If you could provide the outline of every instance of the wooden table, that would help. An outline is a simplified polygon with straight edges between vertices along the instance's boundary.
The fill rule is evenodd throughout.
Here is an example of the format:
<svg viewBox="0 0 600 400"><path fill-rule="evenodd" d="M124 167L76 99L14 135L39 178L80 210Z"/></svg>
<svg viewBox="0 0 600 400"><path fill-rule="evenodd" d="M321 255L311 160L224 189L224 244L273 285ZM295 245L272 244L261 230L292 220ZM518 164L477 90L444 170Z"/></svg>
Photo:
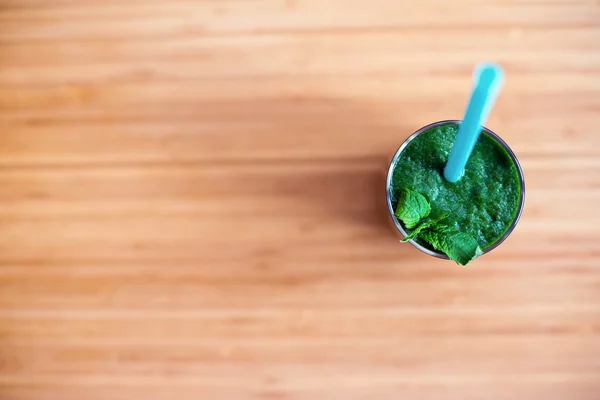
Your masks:
<svg viewBox="0 0 600 400"><path fill-rule="evenodd" d="M600 5L592 0L501 1L287 0L0 0L0 399L5 400L219 400L495 399L600 400ZM403 140L417 128L436 120L461 118L470 89L472 67L481 60L496 60L504 66L508 80L487 125L506 140L521 160L527 183L526 207L518 228L501 247L465 268L429 257L398 241L388 224L383 195L387 160Z"/></svg>

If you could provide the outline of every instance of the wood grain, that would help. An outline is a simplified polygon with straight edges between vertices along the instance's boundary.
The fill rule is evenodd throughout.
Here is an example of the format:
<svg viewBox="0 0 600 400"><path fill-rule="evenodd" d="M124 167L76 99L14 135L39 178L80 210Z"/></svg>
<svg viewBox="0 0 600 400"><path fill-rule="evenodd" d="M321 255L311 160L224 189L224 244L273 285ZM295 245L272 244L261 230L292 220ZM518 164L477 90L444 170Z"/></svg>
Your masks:
<svg viewBox="0 0 600 400"><path fill-rule="evenodd" d="M361 399L503 399L590 400L600 398L600 126L600 5L591 0L460 0L456 1L320 0L0 0L0 400L246 399L250 400ZM527 182L526 208L518 228L502 246L466 269L424 255L408 245L400 245L389 226L383 196L384 175L390 155L411 132L432 121L460 118L469 91L471 66L488 58L504 65L508 81L487 125L507 141L522 162Z"/></svg>

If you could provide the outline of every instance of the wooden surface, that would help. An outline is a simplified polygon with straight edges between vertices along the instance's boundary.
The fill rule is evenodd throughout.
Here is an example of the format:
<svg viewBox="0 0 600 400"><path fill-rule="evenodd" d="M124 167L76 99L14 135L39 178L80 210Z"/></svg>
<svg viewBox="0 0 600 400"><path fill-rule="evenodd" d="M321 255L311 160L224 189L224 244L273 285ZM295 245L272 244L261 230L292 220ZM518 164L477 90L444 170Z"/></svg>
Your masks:
<svg viewBox="0 0 600 400"><path fill-rule="evenodd" d="M503 1L293 0L0 0L0 400L195 400L520 399L600 400L600 4L590 0ZM487 125L507 141L521 160L527 183L526 207L518 228L500 248L466 268L427 257L408 245L400 245L388 225L383 195L386 162L401 142L416 129L435 120L460 118L468 95L472 65L485 58L501 62L508 80Z"/></svg>

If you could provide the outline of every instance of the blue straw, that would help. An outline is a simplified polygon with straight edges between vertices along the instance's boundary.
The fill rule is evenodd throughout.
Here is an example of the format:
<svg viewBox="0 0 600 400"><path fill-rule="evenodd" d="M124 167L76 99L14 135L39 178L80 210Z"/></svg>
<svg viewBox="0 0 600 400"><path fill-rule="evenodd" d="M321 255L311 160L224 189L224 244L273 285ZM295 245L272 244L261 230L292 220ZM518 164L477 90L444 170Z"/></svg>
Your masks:
<svg viewBox="0 0 600 400"><path fill-rule="evenodd" d="M479 137L482 127L486 121L502 85L503 79L503 71L498 65L486 63L482 63L477 66L474 72L474 87L463 120L460 125L444 171L444 178L450 182L457 182L463 174L466 163Z"/></svg>

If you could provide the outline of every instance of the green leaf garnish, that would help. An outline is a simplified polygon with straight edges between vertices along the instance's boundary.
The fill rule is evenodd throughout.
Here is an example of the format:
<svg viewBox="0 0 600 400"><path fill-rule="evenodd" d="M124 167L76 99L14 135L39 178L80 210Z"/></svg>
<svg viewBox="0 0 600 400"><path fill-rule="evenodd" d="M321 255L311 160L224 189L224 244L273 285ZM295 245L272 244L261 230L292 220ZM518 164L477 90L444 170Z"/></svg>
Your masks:
<svg viewBox="0 0 600 400"><path fill-rule="evenodd" d="M402 189L395 212L395 216L404 223L407 228L411 229L415 227L421 219L427 217L431 211L431 208L426 198L420 193L407 189Z"/></svg>
<svg viewBox="0 0 600 400"><path fill-rule="evenodd" d="M448 217L449 213L447 213L436 219L428 219L430 220L423 221L416 226L412 232L403 239L400 241L403 243L407 242L416 238L421 231L430 227L438 223L447 217Z"/></svg>
<svg viewBox="0 0 600 400"><path fill-rule="evenodd" d="M484 253L474 237L466 233L460 232L454 228L446 225L438 223L449 216L449 212L437 218L433 218L426 220L422 220L430 214L431 210L430 205L425 197L419 193L408 189L403 189L400 195L397 207L395 211L395 216L405 224L406 228L413 229L411 233L401 240L401 242L407 242L415 239L419 234L421 239L427 242L436 250L444 253L452 260L461 265L465 265Z"/></svg>
<svg viewBox="0 0 600 400"><path fill-rule="evenodd" d="M458 264L465 265L484 253L475 239L469 234L460 232L453 228L446 225L438 224L421 233L421 238L433 246L434 249L444 252L447 256Z"/></svg>

